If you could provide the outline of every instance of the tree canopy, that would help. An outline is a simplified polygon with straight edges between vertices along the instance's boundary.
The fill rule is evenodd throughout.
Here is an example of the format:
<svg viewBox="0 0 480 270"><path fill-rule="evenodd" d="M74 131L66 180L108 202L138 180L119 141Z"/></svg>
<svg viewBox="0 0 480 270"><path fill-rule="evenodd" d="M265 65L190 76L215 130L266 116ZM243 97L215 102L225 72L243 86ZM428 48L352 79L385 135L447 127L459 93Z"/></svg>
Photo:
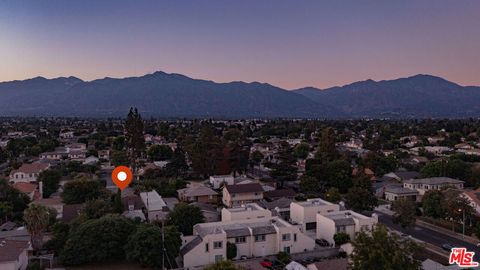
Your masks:
<svg viewBox="0 0 480 270"><path fill-rule="evenodd" d="M169 213L167 220L168 224L173 225L177 227L179 231L185 235L192 235L193 231L193 225L204 222L204 218L203 214L199 208L195 206L184 203L178 203L175 207L172 212Z"/></svg>
<svg viewBox="0 0 480 270"><path fill-rule="evenodd" d="M398 235L389 233L383 225L377 225L371 233L362 232L358 233L353 243L354 251L351 257L353 270L389 269L416 270L420 269L420 262L413 259L413 253L419 248L416 244L410 240L400 240Z"/></svg>
<svg viewBox="0 0 480 270"><path fill-rule="evenodd" d="M128 237L128 241L125 247L125 251L127 258L129 261L138 263L145 267L161 268L163 260L165 263L165 267L169 266L171 269L175 264L175 259L179 252L182 241L179 233L174 226L168 226L164 228L164 242L162 239L162 229L155 225L151 225L141 225L137 228L136 232ZM164 246L165 252L162 249Z"/></svg>
<svg viewBox="0 0 480 270"><path fill-rule="evenodd" d="M125 253L122 247L126 245L128 238L136 228L133 222L125 218L115 215L108 215L98 219L94 219L88 220L82 223L76 228L72 230L65 244L64 250L61 254L61 260L66 265L78 265L93 262L103 262L120 260L125 257Z"/></svg>

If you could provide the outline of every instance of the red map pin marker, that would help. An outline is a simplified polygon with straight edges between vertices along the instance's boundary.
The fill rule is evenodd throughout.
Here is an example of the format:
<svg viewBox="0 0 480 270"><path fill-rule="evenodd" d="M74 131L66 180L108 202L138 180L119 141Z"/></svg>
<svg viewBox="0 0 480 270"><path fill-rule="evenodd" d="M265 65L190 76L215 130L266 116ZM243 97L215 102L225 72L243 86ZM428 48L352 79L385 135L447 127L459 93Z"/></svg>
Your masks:
<svg viewBox="0 0 480 270"><path fill-rule="evenodd" d="M122 190L126 188L131 182L133 177L133 175L131 171L128 167L124 166L119 166L114 169L112 173L112 177L113 183L114 183Z"/></svg>

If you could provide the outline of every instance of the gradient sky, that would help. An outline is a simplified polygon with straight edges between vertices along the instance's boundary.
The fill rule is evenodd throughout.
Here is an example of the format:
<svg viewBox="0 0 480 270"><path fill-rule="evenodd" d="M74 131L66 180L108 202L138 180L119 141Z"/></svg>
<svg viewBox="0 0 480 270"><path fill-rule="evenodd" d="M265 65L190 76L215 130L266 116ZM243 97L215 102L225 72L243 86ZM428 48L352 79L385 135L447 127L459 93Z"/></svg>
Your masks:
<svg viewBox="0 0 480 270"><path fill-rule="evenodd" d="M184 74L192 77L224 82L239 80L266 82L290 89L306 86L327 87L370 78L375 80L390 79L423 73L440 76L463 85L480 85L480 1L474 0L413 0L391 1L336 0L326 1L279 0L201 1L148 1L94 0L90 1L14 0L1 0L0 5L0 81L29 78L37 76L53 77L73 75L86 80L108 77L138 76L158 70Z"/></svg>

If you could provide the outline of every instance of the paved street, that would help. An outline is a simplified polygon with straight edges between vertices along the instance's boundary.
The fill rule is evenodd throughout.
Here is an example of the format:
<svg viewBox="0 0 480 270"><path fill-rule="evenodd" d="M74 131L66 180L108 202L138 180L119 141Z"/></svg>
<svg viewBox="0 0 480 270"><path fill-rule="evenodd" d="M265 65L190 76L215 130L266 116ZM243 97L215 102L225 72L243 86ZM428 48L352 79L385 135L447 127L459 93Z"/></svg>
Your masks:
<svg viewBox="0 0 480 270"><path fill-rule="evenodd" d="M398 225L393 223L391 216L390 216L378 211L376 211L379 217L379 222L385 225L390 228L412 236L417 239L439 247L441 248L442 244L448 243L456 247L466 247L470 251L476 251L475 257L476 261L480 261L480 248L470 243L461 240L446 234L422 226L416 225L415 227L406 229L400 228L402 227Z"/></svg>

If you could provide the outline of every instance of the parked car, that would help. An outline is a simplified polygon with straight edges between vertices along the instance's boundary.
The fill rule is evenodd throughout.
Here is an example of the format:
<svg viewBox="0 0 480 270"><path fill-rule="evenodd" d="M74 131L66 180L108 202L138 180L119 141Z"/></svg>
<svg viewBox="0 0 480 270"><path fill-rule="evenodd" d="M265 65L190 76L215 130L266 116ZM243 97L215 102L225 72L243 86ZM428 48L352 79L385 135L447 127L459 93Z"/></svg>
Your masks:
<svg viewBox="0 0 480 270"><path fill-rule="evenodd" d="M446 250L447 251L451 251L452 248L454 248L454 246L448 243L444 243L446 244L442 244L442 249Z"/></svg>
<svg viewBox="0 0 480 270"><path fill-rule="evenodd" d="M317 239L315 240L316 244L318 244L320 246L325 247L330 246L330 243L324 239Z"/></svg>
<svg viewBox="0 0 480 270"><path fill-rule="evenodd" d="M260 265L266 268L270 269L272 267L273 263L273 262L267 259L264 259L264 260L260 262Z"/></svg>

